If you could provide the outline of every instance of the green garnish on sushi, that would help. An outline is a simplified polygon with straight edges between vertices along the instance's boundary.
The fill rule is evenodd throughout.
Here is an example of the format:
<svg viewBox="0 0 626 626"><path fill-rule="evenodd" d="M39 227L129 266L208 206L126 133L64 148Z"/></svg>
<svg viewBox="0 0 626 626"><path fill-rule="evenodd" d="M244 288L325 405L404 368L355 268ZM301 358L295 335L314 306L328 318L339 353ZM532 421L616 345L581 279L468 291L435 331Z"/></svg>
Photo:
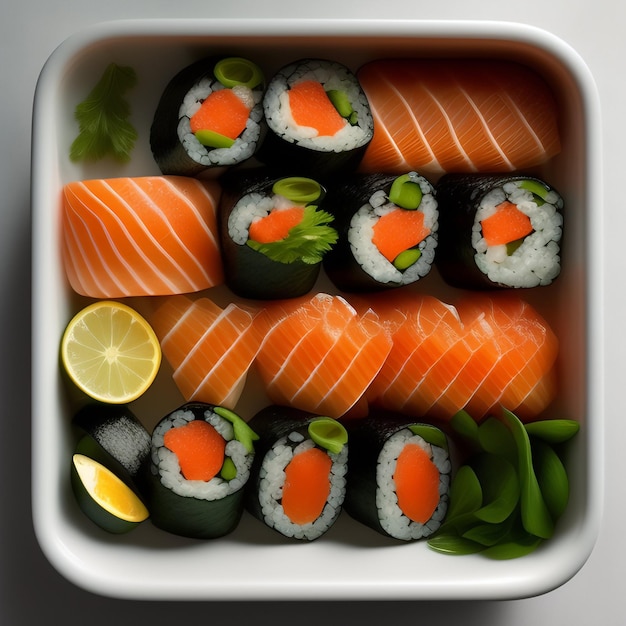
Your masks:
<svg viewBox="0 0 626 626"><path fill-rule="evenodd" d="M406 174L396 178L392 184L389 193L389 200L397 206L409 210L416 210L420 205L422 200L423 194L419 183L411 180L411 174Z"/></svg>
<svg viewBox="0 0 626 626"><path fill-rule="evenodd" d="M131 68L111 63L104 72L101 78L86 98L76 106L75 117L79 124L79 133L70 146L70 160L75 161L96 161L110 155L120 163L128 162L138 136L136 129L128 120L131 112L129 104L123 95L135 85L138 80L135 71Z"/></svg>
<svg viewBox="0 0 626 626"><path fill-rule="evenodd" d="M337 454L342 450L344 445L348 442L348 434L344 426L336 420L326 417L319 417L310 422L308 428L308 434L315 443L332 453Z"/></svg>
<svg viewBox="0 0 626 626"><path fill-rule="evenodd" d="M280 239L273 241L255 239L251 237L247 242L248 246L275 261L286 264L298 261L313 265L320 262L325 254L337 240L338 236L337 231L329 225L334 220L333 216L312 204L302 208L301 220L290 228L286 236ZM273 211L270 215L274 220L282 213L287 214L288 210L283 211Z"/></svg>
<svg viewBox="0 0 626 626"><path fill-rule="evenodd" d="M341 90L334 90L330 89L326 93L329 99L341 117L347 120L352 126L358 123L358 114L354 110L350 101L346 93Z"/></svg>
<svg viewBox="0 0 626 626"><path fill-rule="evenodd" d="M243 444L247 451L250 453L254 451L253 442L259 439L259 436L250 428L245 420L232 411L224 407L217 406L213 409L216 414L232 423L234 432L234 436L236 440Z"/></svg>

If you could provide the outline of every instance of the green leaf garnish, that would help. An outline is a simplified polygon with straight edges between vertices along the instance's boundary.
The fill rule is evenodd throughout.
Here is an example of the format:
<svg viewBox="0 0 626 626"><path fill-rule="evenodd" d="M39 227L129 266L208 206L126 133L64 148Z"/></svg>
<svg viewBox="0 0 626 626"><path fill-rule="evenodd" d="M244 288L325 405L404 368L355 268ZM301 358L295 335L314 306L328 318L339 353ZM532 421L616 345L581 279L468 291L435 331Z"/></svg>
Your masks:
<svg viewBox="0 0 626 626"><path fill-rule="evenodd" d="M106 69L99 81L89 94L86 99L76 106L75 117L79 125L79 133L70 146L70 159L75 162L80 161L96 161L110 155L120 163L128 162L138 135L136 130L128 120L130 113L130 106L123 95L137 83L136 71L129 67L122 67L112 62Z"/></svg>
<svg viewBox="0 0 626 626"><path fill-rule="evenodd" d="M274 261L287 264L292 262L301 261L307 264L320 263L325 253L329 251L338 238L338 232L329 225L334 219L332 215L312 205L304 207L304 214L300 223L290 229L288 236L283 239L269 243L261 243L251 240L247 240L247 245Z"/></svg>
<svg viewBox="0 0 626 626"><path fill-rule="evenodd" d="M552 420L545 420L533 422L525 424L525 429L530 436L541 439L552 444L561 443L571 439L579 431L580 427L579 423L573 420L561 419L554 419Z"/></svg>
<svg viewBox="0 0 626 626"><path fill-rule="evenodd" d="M569 497L569 482L565 467L553 446L567 441L579 431L578 423L571 420L547 420L524 424L510 411L503 409L501 415L489 417L478 425L465 410L454 415L450 423L453 430L471 450L470 458L459 468L450 485L448 513L440 529L427 542L433 550L447 554L462 554L479 553L491 559L512 559L528 554L553 534L555 522L565 511Z"/></svg>

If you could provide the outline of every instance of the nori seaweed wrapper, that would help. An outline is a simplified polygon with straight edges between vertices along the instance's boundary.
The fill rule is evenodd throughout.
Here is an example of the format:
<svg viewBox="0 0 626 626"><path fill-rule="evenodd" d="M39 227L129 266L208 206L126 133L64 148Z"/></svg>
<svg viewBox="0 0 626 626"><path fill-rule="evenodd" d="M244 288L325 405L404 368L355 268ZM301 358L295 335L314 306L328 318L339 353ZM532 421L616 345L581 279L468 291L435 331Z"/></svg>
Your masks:
<svg viewBox="0 0 626 626"><path fill-rule="evenodd" d="M161 476L153 458L150 469L147 499L152 523L157 527L168 532L182 536L197 539L212 539L224 536L235 530L240 521L244 508L245 482L237 490L212 500L190 495L184 497L162 483ZM157 424L156 429L178 411L191 411L194 420L205 420L205 412L213 412L217 408L213 405L199 402L189 402L168 414ZM152 455L159 453L153 444Z"/></svg>
<svg viewBox="0 0 626 626"><path fill-rule="evenodd" d="M159 100L150 129L150 144L154 159L163 174L170 175L198 176L207 170L240 163L253 156L263 139L265 128L263 121L261 99L254 107L250 115L258 119L258 135L243 152L240 156L233 157L229 162L204 164L191 157L179 138L178 127L181 118L180 109L185 97L192 88L204 79L219 82L214 75L215 64L229 56L225 55L207 57L194 62L181 70L168 82ZM263 93L264 83L252 89ZM212 148L206 148L208 153Z"/></svg>
<svg viewBox="0 0 626 626"><path fill-rule="evenodd" d="M443 432L436 427L405 415L390 411L378 410L371 413L364 419L346 422L351 446L351 454L348 469L346 495L343 508L352 518L386 536L392 536L381 525L376 500L376 496L379 485L377 479L377 467L383 447L390 437L399 431L411 426L423 429L419 433L422 438L432 443L436 440L440 440L436 445L444 444L447 449L447 440Z"/></svg>
<svg viewBox="0 0 626 626"><path fill-rule="evenodd" d="M326 274L337 288L347 293L361 293L394 289L414 282L421 277L416 276L409 281L403 283L399 269L397 279L385 281L377 279L364 269L355 256L355 252L349 240L352 219L364 205L368 205L374 193L383 191L388 195L392 185L399 175L382 173L357 173L347 176L329 188L324 207L336 218L334 223L339 235L337 243L324 257L323 264ZM433 246L437 245L438 232L434 232L429 235L433 240ZM417 177L427 182L423 177L416 173ZM387 265L387 260L381 257L381 261ZM430 262L424 275L430 271ZM434 188L430 191L434 197Z"/></svg>
<svg viewBox="0 0 626 626"><path fill-rule="evenodd" d="M256 156L264 164L275 167L282 167L286 162L291 167L304 173L303 175L313 177L328 185L339 176L352 172L358 167L373 136L373 122L367 98L358 81L355 74L342 64L324 59L304 58L289 64L280 69L268 83L264 99L264 115L267 122L267 132ZM341 75L345 81L349 81L355 92L355 101L351 102L352 106L363 109L355 124L363 130L365 138L360 145L330 149L313 148L308 145L306 140L289 140L275 131L271 120L277 107L274 95L280 84L284 82L286 87L290 86L292 77L314 70L318 67L327 68L324 73L328 75L334 72Z"/></svg>
<svg viewBox="0 0 626 626"><path fill-rule="evenodd" d="M271 197L273 184L278 180L285 177L284 169L280 175L276 169L268 168L241 168L229 171L220 178L222 192L218 212L218 226L225 279L225 283L233 293L244 298L263 300L286 299L301 296L311 291L317 280L322 266L321 262L312 264L297 260L287 263L278 262L245 244L235 243L229 234L228 220L236 205L244 196L254 193ZM323 201L323 195L319 202Z"/></svg>
<svg viewBox="0 0 626 626"><path fill-rule="evenodd" d="M259 496L262 481L261 468L265 457L280 439L296 432L305 439L310 439L309 428L312 422L320 419L336 424L337 431L345 433L343 426L338 422L327 417L292 407L279 405L270 405L259 411L247 424L258 434L259 438L255 446L256 451L252 466L250 478L246 487L245 508L257 519L267 524ZM329 524L332 525L340 513L340 506ZM277 533L282 534L280 530L273 528Z"/></svg>
<svg viewBox="0 0 626 626"><path fill-rule="evenodd" d="M115 405L96 402L90 402L79 410L74 416L72 422L73 427L80 438L76 451L97 461L106 467L138 493L143 494L145 490L145 476L149 461L151 435L127 405Z"/></svg>
<svg viewBox="0 0 626 626"><path fill-rule="evenodd" d="M453 174L442 175L436 186L439 209L439 239L436 266L443 279L451 286L464 289L491 290L509 288L508 285L492 281L477 265L475 259L476 252L472 243L472 231L479 206L485 195L509 182L529 180L536 182L550 191L551 187L536 177L517 174Z"/></svg>

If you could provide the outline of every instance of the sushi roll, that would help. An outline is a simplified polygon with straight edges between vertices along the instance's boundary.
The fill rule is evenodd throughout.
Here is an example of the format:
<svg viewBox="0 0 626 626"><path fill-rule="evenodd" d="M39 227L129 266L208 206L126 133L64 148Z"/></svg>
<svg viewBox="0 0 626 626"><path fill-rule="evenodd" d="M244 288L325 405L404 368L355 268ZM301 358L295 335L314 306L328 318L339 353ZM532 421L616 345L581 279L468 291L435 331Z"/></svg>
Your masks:
<svg viewBox="0 0 626 626"><path fill-rule="evenodd" d="M249 511L266 525L283 536L302 541L311 541L320 537L329 530L340 514L345 494L345 476L347 469L348 450L347 433L344 427L336 420L300 410L277 405L273 405L261 410L248 423L259 435L257 450L247 491L246 506Z"/></svg>
<svg viewBox="0 0 626 626"><path fill-rule="evenodd" d="M481 289L514 288L532 288L551 284L560 272L560 243L563 225L563 199L556 190L540 179L521 175L476 175L448 174L440 179L437 186L440 226L437 268L446 282L455 287Z"/></svg>
<svg viewBox="0 0 626 626"><path fill-rule="evenodd" d="M144 491L144 473L149 462L151 437L148 431L127 405L116 405L94 402L82 407L73 417L72 424L79 438L76 451L97 461L109 469L135 490Z"/></svg>
<svg viewBox="0 0 626 626"><path fill-rule="evenodd" d="M223 407L197 402L183 405L166 416L158 423L152 434L149 499L152 521L155 526L170 533L197 539L210 539L226 535L236 528L243 512L244 500L244 488L249 478L254 454L254 442L257 436L237 414Z"/></svg>
<svg viewBox="0 0 626 626"><path fill-rule="evenodd" d="M280 69L269 82L263 100L263 109L267 127L267 134L257 156L263 162L270 165L281 166L286 163L303 171L312 173L324 180L337 174L356 169L373 135L373 123L368 101L353 73L342 64L324 59L302 59Z"/></svg>
<svg viewBox="0 0 626 626"><path fill-rule="evenodd" d="M351 517L385 535L398 540L409 541L425 538L433 534L440 526L446 514L448 504L451 466L446 435L434 426L415 422L399 413L381 412L351 423L348 429L351 450L344 508Z"/></svg>
<svg viewBox="0 0 626 626"><path fill-rule="evenodd" d="M244 170L223 178L223 194L219 209L219 217L222 258L226 284L234 293L242 297L256 299L280 299L302 296L311 290L320 272L322 258L338 238L336 231L331 225L332 216L320 208L326 190L315 180L304 177L290 177L276 178L264 170L251 173Z"/></svg>
<svg viewBox="0 0 626 626"><path fill-rule="evenodd" d="M150 131L150 144L154 158L162 173L191 176L196 176L211 169L239 164L253 156L263 136L263 123L262 100L264 89L264 77L260 68L250 60L240 57L205 58L185 68L173 77L164 90L156 109Z"/></svg>
<svg viewBox="0 0 626 626"><path fill-rule="evenodd" d="M428 275L434 262L438 233L438 205L433 186L427 179L414 171L399 176L383 174L355 174L333 188L329 193L326 204L327 210L335 217L339 238L337 245L324 257L324 268L329 278L339 289L349 292L360 292L378 290L411 284Z"/></svg>

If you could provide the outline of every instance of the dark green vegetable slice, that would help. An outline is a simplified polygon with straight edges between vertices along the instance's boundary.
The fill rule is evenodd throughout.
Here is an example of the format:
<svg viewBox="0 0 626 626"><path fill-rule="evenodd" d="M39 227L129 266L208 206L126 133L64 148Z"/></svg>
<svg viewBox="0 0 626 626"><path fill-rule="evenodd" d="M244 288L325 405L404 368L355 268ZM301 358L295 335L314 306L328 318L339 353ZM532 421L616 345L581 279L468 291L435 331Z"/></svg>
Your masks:
<svg viewBox="0 0 626 626"><path fill-rule="evenodd" d="M540 440L532 442L533 462L539 486L548 509L553 518L558 518L565 512L569 498L569 480L563 463L552 447Z"/></svg>
<svg viewBox="0 0 626 626"><path fill-rule="evenodd" d="M528 434L533 437L539 438L551 444L561 443L567 441L577 434L580 428L579 423L573 420L561 419L555 419L551 420L545 420L533 422L525 424L525 428Z"/></svg>
<svg viewBox="0 0 626 626"><path fill-rule="evenodd" d="M521 516L523 525L527 532L545 539L552 536L554 529L554 522L545 503L533 468L531 447L527 431L517 417L510 411L503 409L500 419L508 426L512 433L517 447L518 457L518 468L521 491Z"/></svg>

